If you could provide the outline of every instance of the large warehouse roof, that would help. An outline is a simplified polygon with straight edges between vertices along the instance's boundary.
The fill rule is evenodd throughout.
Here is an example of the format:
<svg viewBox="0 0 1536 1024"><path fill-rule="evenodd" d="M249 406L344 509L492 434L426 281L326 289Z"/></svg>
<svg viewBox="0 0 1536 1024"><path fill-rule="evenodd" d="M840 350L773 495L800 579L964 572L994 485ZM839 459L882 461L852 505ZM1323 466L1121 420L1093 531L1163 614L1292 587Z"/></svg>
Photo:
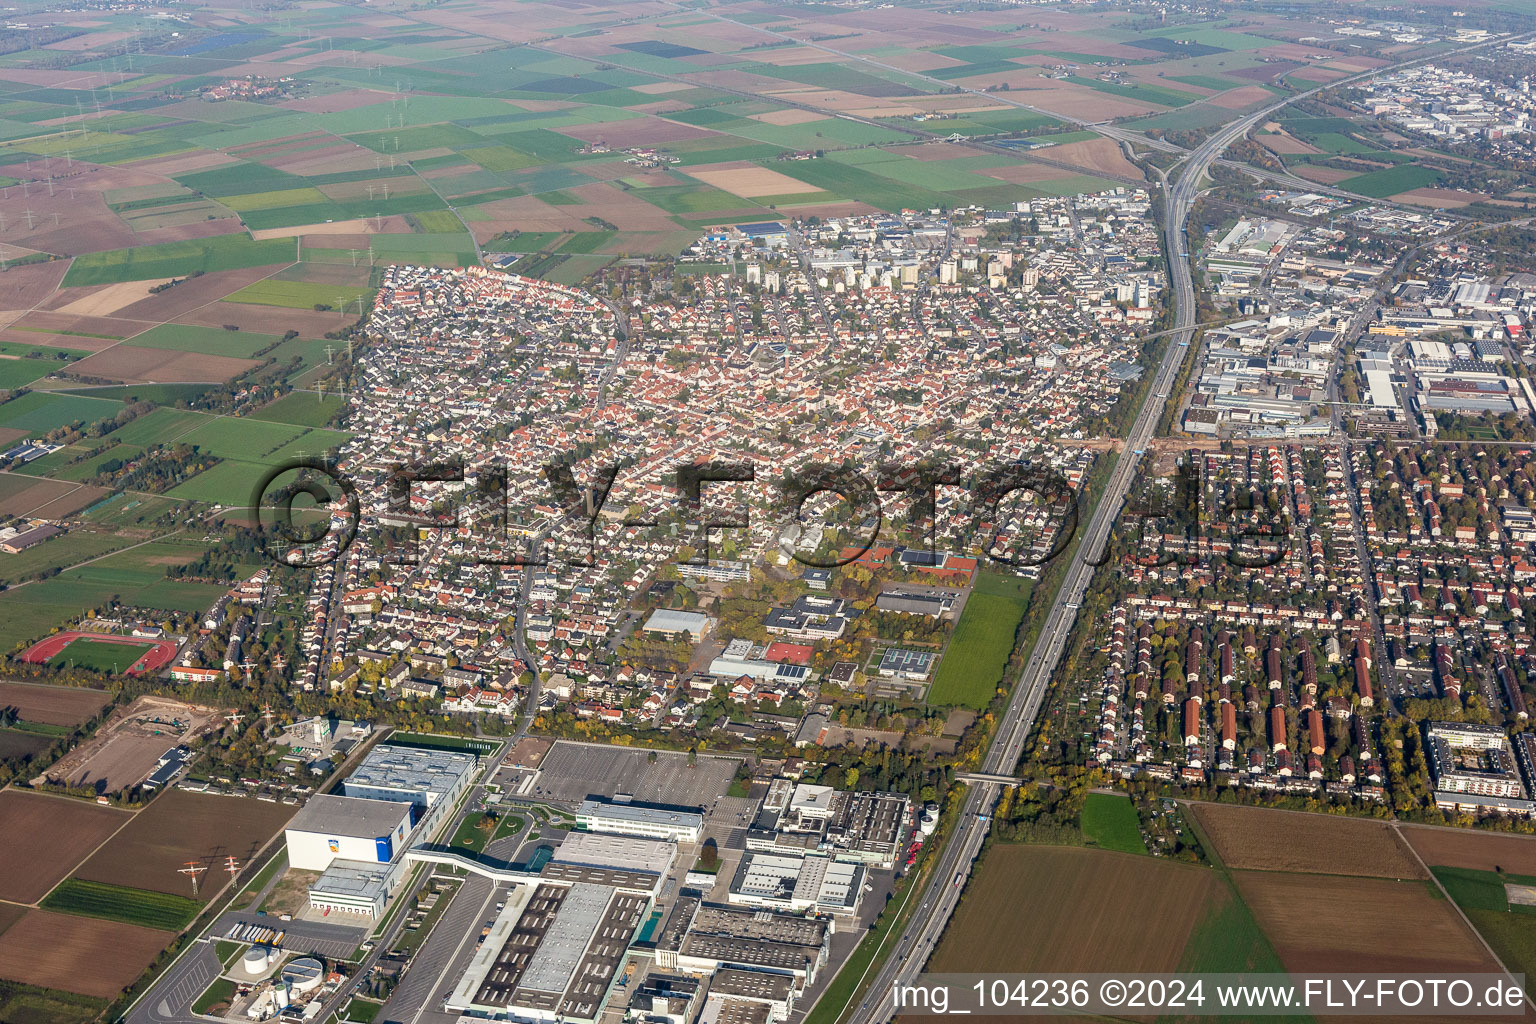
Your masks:
<svg viewBox="0 0 1536 1024"><path fill-rule="evenodd" d="M410 803L358 798L325 794L315 794L287 825L286 830L356 838L373 839L391 834L403 822L408 822L411 809Z"/></svg>
<svg viewBox="0 0 1536 1024"><path fill-rule="evenodd" d="M427 804L434 804L439 797L452 791L460 780L475 769L478 760L474 755L458 751L436 750L381 744L370 751L344 784L348 792L365 788L421 795Z"/></svg>

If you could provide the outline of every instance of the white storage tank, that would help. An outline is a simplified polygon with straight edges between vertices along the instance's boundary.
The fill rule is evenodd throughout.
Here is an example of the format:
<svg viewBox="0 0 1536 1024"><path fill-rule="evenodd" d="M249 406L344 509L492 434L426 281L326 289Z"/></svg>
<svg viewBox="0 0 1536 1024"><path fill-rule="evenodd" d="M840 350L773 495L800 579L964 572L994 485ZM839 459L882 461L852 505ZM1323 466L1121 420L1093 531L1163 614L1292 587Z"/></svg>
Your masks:
<svg viewBox="0 0 1536 1024"><path fill-rule="evenodd" d="M932 835L938 824L939 813L937 804L930 803L925 806L919 822L919 831L924 836Z"/></svg>
<svg viewBox="0 0 1536 1024"><path fill-rule="evenodd" d="M277 951L269 947L254 944L243 956L242 967L245 973L252 977L260 977L265 975L276 962Z"/></svg>

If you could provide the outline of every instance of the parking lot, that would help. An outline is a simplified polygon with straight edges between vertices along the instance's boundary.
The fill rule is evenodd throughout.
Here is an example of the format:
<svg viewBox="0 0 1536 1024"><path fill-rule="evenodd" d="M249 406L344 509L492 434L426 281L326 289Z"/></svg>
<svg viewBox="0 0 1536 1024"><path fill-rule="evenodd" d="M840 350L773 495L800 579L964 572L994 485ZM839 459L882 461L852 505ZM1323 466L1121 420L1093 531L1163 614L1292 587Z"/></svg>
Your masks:
<svg viewBox="0 0 1536 1024"><path fill-rule="evenodd" d="M373 922L353 917L354 923L338 923L295 920L284 922L273 916L259 916L252 912L241 911L225 913L210 931L212 935L221 938L230 934L231 930L240 925L252 925L284 932L282 946L285 950L309 953L332 958L350 958L367 935Z"/></svg>
<svg viewBox="0 0 1536 1024"><path fill-rule="evenodd" d="M606 798L625 793L637 802L662 804L671 806L708 809L728 789L739 760L701 755L691 767L685 753L655 751L656 763L650 763L651 751L582 744L561 740L544 757L539 775L530 789L520 795L526 799L541 800L573 807L589 796Z"/></svg>

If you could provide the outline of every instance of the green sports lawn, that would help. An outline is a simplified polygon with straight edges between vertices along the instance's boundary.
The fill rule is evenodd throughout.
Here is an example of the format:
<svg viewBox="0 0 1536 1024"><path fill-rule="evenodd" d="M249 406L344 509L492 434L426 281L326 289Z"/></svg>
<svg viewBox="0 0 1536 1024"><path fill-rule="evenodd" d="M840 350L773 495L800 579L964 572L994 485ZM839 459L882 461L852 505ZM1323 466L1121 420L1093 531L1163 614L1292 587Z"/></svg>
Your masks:
<svg viewBox="0 0 1536 1024"><path fill-rule="evenodd" d="M53 667L71 666L120 675L157 645L150 642L141 643L101 641L86 639L76 639L68 644L48 664Z"/></svg>

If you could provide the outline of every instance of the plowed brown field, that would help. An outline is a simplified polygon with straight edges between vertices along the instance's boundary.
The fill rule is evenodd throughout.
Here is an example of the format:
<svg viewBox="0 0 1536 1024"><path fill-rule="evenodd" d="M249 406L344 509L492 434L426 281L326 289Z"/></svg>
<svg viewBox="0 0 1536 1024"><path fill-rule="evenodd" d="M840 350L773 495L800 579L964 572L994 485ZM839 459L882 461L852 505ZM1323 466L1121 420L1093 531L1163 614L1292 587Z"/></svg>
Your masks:
<svg viewBox="0 0 1536 1024"><path fill-rule="evenodd" d="M7 837L0 844L0 898L25 903L36 902L130 818L128 812L67 798L8 790L0 792L0 833Z"/></svg>
<svg viewBox="0 0 1536 1024"><path fill-rule="evenodd" d="M1412 853L1388 824L1374 820L1213 803L1193 803L1188 805L1213 843L1223 863L1233 868L1408 879L1428 878Z"/></svg>

